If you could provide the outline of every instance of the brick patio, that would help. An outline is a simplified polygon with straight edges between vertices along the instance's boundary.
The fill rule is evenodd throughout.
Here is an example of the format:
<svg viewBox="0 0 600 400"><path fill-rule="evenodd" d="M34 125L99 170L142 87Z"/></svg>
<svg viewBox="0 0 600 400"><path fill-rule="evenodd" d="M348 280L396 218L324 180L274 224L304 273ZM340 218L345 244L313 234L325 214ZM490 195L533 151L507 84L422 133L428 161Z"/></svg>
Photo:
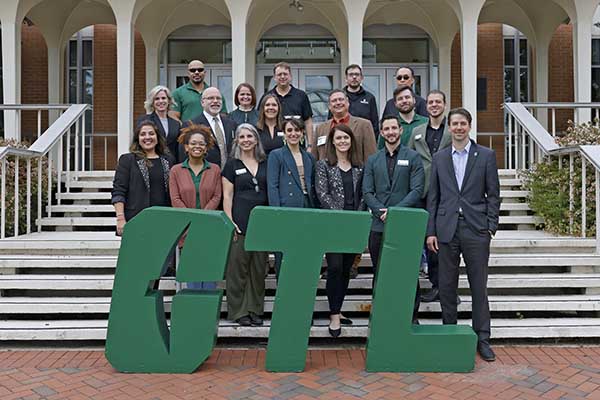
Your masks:
<svg viewBox="0 0 600 400"><path fill-rule="evenodd" d="M187 399L407 399L600 399L600 347L496 347L498 359L495 363L486 363L478 359L475 371L468 374L426 373L410 374L388 373L368 373L364 371L364 350L310 350L305 373L269 373L264 370L265 350L215 350L212 356L196 373L188 375L153 375L117 373L107 362L102 351L0 351L0 396L1 400L22 399L146 399L150 400Z"/></svg>

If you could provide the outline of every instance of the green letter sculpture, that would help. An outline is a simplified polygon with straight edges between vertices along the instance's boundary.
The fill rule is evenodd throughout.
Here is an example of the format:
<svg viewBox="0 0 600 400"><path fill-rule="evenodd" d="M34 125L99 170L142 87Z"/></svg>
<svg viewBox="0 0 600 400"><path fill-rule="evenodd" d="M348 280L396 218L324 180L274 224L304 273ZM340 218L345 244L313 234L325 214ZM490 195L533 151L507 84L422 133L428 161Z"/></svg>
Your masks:
<svg viewBox="0 0 600 400"><path fill-rule="evenodd" d="M106 344L106 356L113 367L122 372L179 373L191 373L209 357L215 344L223 290L182 290L173 297L171 312L171 327L170 332L165 318L162 292L149 287L150 282L160 279L161 271L171 250L188 227L186 245L183 249L177 273L177 281L214 281L223 279L233 229L233 225L223 212L155 207L143 211L126 225L121 245L113 289Z"/></svg>
<svg viewBox="0 0 600 400"><path fill-rule="evenodd" d="M245 244L247 251L282 251L283 257L270 330L266 361L266 370L276 372L302 371L305 366L310 328L322 260L325 252L360 253L366 248L370 224L369 213L360 212L264 207L257 207L252 211Z"/></svg>
<svg viewBox="0 0 600 400"><path fill-rule="evenodd" d="M424 210L401 208L389 208L385 227L384 238L373 298L367 347L366 368L368 372L467 372L474 368L475 353L477 337L470 326L445 325L441 326L429 325L412 325L412 312L425 230L428 215Z"/></svg>

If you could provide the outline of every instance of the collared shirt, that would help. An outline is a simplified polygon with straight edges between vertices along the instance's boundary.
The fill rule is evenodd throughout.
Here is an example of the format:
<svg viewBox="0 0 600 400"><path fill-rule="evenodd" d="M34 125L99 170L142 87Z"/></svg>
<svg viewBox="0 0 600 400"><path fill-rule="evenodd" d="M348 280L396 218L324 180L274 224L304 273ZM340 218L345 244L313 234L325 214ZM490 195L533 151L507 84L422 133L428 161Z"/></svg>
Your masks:
<svg viewBox="0 0 600 400"><path fill-rule="evenodd" d="M455 176L459 190L461 190L465 173L469 152L471 145L470 140L462 151L458 151L453 145L452 148L452 157L455 174Z"/></svg>
<svg viewBox="0 0 600 400"><path fill-rule="evenodd" d="M408 143L415 127L420 125L425 124L430 120L427 118L415 113L414 117L410 123L407 122L399 116L398 112L398 117L402 128L401 145L405 146L409 144ZM385 142L381 134L378 140L378 150L384 147Z"/></svg>
<svg viewBox="0 0 600 400"><path fill-rule="evenodd" d="M437 129L433 128L429 122L426 129L426 142L428 146L431 155L435 154L438 150L442 139L446 121L445 122L445 118Z"/></svg>
<svg viewBox="0 0 600 400"><path fill-rule="evenodd" d="M337 120L334 118L332 118L331 124L331 128L333 128L341 124L348 125L350 120L350 114L347 114L347 115L339 120Z"/></svg>
<svg viewBox="0 0 600 400"><path fill-rule="evenodd" d="M213 116L205 111L203 111L203 113L205 117L208 121L213 132L214 134L215 130L215 123L219 122L218 123L223 133L225 144L227 144L227 139L225 133L225 131L220 115ZM216 119L217 121L214 120Z"/></svg>
<svg viewBox="0 0 600 400"><path fill-rule="evenodd" d="M390 182L390 185L393 181L393 177L397 161L396 161L399 150L401 146L400 145L396 147L396 148L390 155L390 153L386 147L385 151L386 159L388 174Z"/></svg>
<svg viewBox="0 0 600 400"><path fill-rule="evenodd" d="M294 118L301 118L304 122L313 116L311 105L307 95L305 92L290 85L290 90L283 96L278 93L276 87L269 91L268 93L276 95L282 106L282 113L283 117Z"/></svg>
<svg viewBox="0 0 600 400"><path fill-rule="evenodd" d="M194 88L190 81L174 90L172 94L174 102L177 104L172 107L172 110L180 113L180 121L185 122L195 118L202 114L203 110L201 103L202 95L203 91L199 91ZM222 108L222 112L227 113L227 108L225 98L223 98ZM208 83L205 82L204 89L209 87Z"/></svg>
<svg viewBox="0 0 600 400"><path fill-rule="evenodd" d="M197 176L192 169L189 164L189 158L187 158L182 162L182 167L186 168L189 171L196 190L196 209L201 209L200 202L200 188L201 178L203 173L206 169L210 168L210 164L204 159L204 164Z"/></svg>

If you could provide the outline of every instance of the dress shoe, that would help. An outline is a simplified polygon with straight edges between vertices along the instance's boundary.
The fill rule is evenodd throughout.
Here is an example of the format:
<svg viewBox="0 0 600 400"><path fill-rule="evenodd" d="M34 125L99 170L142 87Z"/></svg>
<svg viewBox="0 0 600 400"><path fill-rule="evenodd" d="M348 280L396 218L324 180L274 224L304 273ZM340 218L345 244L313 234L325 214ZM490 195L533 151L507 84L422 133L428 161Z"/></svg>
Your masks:
<svg viewBox="0 0 600 400"><path fill-rule="evenodd" d="M457 305L460 305L461 303L462 302L460 297L459 296L458 294L457 297L456 301Z"/></svg>
<svg viewBox="0 0 600 400"><path fill-rule="evenodd" d="M250 317L251 316L246 315L235 320L235 322L239 324L241 326L250 326L252 325L252 321Z"/></svg>
<svg viewBox="0 0 600 400"><path fill-rule="evenodd" d="M337 329L332 329L330 324L330 326L328 326L328 330L330 335L335 338L339 337L341 334L341 327Z"/></svg>
<svg viewBox="0 0 600 400"><path fill-rule="evenodd" d="M251 312L249 317L251 321L251 325L254 326L262 326L264 322L262 318L256 314Z"/></svg>
<svg viewBox="0 0 600 400"><path fill-rule="evenodd" d="M350 319L342 316L340 318L340 324L343 325L352 325L353 323L354 322Z"/></svg>
<svg viewBox="0 0 600 400"><path fill-rule="evenodd" d="M490 362L495 361L496 357L490 345L487 341L479 341L477 346L477 350L482 359L488 362Z"/></svg>
<svg viewBox="0 0 600 400"><path fill-rule="evenodd" d="M431 303L429 302L439 301L439 289L434 287L429 291L429 292L421 296L421 301L425 303Z"/></svg>

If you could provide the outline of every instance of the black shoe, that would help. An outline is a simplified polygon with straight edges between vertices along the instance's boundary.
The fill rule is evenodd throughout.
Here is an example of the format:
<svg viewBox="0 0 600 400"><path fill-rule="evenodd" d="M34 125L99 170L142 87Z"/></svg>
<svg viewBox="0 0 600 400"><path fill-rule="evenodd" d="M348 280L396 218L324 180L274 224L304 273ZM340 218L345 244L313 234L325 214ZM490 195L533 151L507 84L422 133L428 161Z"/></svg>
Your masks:
<svg viewBox="0 0 600 400"><path fill-rule="evenodd" d="M458 294L457 296L457 302L456 300L457 305L460 305L461 303L462 302L460 297L459 296Z"/></svg>
<svg viewBox="0 0 600 400"><path fill-rule="evenodd" d="M488 362L490 362L495 361L496 357L490 345L487 341L479 341L477 346L477 350L482 359Z"/></svg>
<svg viewBox="0 0 600 400"><path fill-rule="evenodd" d="M429 291L429 292L421 296L421 302L428 303L432 302L439 301L439 289L434 287Z"/></svg>
<svg viewBox="0 0 600 400"><path fill-rule="evenodd" d="M341 334L341 327L337 329L332 329L331 326L328 326L328 330L330 335L335 338L339 337Z"/></svg>
<svg viewBox="0 0 600 400"><path fill-rule="evenodd" d="M340 324L343 325L352 325L353 323L354 322L350 319L345 317L340 317Z"/></svg>
<svg viewBox="0 0 600 400"><path fill-rule="evenodd" d="M251 321L251 325L254 326L262 326L264 322L262 318L256 314L251 312L249 317Z"/></svg>
<svg viewBox="0 0 600 400"><path fill-rule="evenodd" d="M235 320L235 322L239 324L241 326L252 326L252 321L250 317L251 316L246 315Z"/></svg>

